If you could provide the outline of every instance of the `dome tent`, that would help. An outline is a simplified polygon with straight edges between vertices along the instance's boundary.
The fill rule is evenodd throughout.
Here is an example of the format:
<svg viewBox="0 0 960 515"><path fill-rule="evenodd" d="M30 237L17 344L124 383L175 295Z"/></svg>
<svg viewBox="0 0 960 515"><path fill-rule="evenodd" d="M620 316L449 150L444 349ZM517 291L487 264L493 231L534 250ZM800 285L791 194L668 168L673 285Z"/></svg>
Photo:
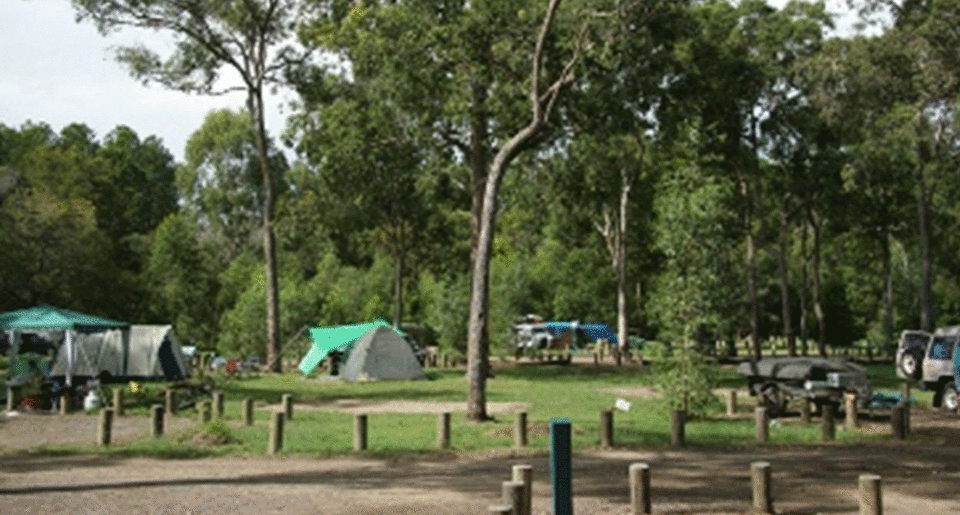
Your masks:
<svg viewBox="0 0 960 515"><path fill-rule="evenodd" d="M370 330L354 343L353 348L348 359L341 369L341 378L347 380L410 380L426 378L422 367L416 357L410 344L391 328L385 327L377 327Z"/></svg>
<svg viewBox="0 0 960 515"><path fill-rule="evenodd" d="M353 343L372 329L379 327L391 327L388 323L379 319L374 322L344 325L343 326L311 328L310 333L313 343L310 349L300 362L299 368L305 376L310 374L328 354L334 351L349 351Z"/></svg>
<svg viewBox="0 0 960 515"><path fill-rule="evenodd" d="M182 346L171 325L131 325L129 332L129 347L125 368L125 376L131 378L179 380L188 377L190 372L189 361L184 355Z"/></svg>

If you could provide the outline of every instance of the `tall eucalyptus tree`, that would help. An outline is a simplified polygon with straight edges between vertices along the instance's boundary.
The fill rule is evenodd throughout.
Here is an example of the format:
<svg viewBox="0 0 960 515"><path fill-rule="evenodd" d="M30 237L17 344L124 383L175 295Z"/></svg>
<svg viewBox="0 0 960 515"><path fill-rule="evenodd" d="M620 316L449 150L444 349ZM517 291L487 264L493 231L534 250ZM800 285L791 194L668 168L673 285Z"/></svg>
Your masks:
<svg viewBox="0 0 960 515"><path fill-rule="evenodd" d="M91 20L104 36L125 27L131 27L162 32L175 38L175 48L165 60L154 50L141 45L117 48L116 58L128 67L134 77L145 82L156 82L168 88L189 93L218 94L230 89L246 92L246 105L255 134L263 189L263 246L266 277L266 356L273 369L279 371L279 329L276 251L274 237L274 170L269 166L264 97L266 88L284 83L284 72L291 64L305 61L312 52L297 45L294 36L297 21L309 14L310 4L297 0L248 0L232 2L214 2L206 0L71 0L81 20ZM222 88L218 81L223 70L235 71L241 85Z"/></svg>

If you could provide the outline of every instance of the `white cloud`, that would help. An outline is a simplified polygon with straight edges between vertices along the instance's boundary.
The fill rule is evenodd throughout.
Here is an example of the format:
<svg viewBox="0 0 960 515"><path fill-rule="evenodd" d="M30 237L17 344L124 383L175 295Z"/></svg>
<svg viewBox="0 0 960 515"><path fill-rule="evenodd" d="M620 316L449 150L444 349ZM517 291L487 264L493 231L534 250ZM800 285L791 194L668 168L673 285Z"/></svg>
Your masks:
<svg viewBox="0 0 960 515"><path fill-rule="evenodd" d="M68 0L1 0L0 5L0 47L4 50L0 63L0 124L17 127L28 121L48 123L56 132L65 125L76 122L87 124L101 137L120 124L128 125L142 137L157 135L177 159L182 160L186 140L201 124L208 111L225 108L236 109L244 107L243 94L207 97L166 90L157 85L145 86L131 77L121 65L113 61L110 50L111 45L142 43L152 48L169 47L169 41L160 35L144 31L128 31L102 38L90 22L76 23L74 11ZM270 98L267 126L272 135L282 132L284 120L278 109L279 99Z"/></svg>

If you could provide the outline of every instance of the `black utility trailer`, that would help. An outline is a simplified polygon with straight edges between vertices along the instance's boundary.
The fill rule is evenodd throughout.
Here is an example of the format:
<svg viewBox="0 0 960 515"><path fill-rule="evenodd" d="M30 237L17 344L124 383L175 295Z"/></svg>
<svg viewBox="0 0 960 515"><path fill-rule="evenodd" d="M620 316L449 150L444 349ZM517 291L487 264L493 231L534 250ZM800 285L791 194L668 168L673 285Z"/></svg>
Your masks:
<svg viewBox="0 0 960 515"><path fill-rule="evenodd" d="M785 411L788 400L792 398L806 398L813 402L818 412L825 406L837 407L842 402L844 393L852 392L857 394L859 404L865 406L870 400L872 394L865 370L857 365L846 361L813 357L783 357L781 358L765 358L758 361L745 362L739 365L737 371L746 378L750 394L759 398L760 405L766 406L772 416L778 416Z"/></svg>

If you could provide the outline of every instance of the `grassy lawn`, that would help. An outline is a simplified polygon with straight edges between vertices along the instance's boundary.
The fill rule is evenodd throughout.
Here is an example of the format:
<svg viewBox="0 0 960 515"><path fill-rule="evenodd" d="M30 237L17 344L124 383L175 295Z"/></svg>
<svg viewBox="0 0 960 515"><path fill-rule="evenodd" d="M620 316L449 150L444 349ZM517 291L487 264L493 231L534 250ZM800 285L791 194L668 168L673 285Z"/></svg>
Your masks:
<svg viewBox="0 0 960 515"><path fill-rule="evenodd" d="M185 433L100 449L84 446L53 446L33 450L45 454L106 453L116 455L144 455L177 458L230 454L260 454L265 453L270 414L264 404L278 404L284 392L293 394L297 403L322 404L338 399L361 401L465 401L466 383L463 370L429 370L427 381L350 383L302 377L295 373L224 381L217 386L225 393L225 423L198 425ZM530 449L543 451L549 448L548 428L551 417L566 417L572 420L574 448L587 449L599 446L600 411L611 408L618 397L626 397L632 404L630 411L615 411L615 444L624 447L667 446L670 439L670 413L661 399L625 395L612 390L651 385L651 375L635 367L526 365L494 369L495 377L488 382L487 401L527 403ZM353 414L307 409L303 404L286 426L283 451L287 454L324 455L352 453ZM368 452L378 454L433 452L437 442L437 415L429 414L372 413L368 415ZM514 413L496 414L493 422L478 424L467 421L463 413L452 413L452 449L457 450L509 449L513 442ZM686 432L687 445L754 445L754 422L749 416L732 420L718 413L687 423ZM770 445L818 443L821 437L818 423L804 425L790 419L770 429ZM876 389L896 390L899 386L891 365L876 365L869 368ZM163 384L150 384L135 407L126 411L134 416L147 416L147 406L158 398ZM254 424L248 427L241 425L241 399L252 396L257 405ZM718 370L718 386L743 388L743 380L728 366ZM837 431L838 443L887 438L882 436ZM222 436L226 443L206 445L195 437L197 432ZM740 397L740 412L752 413L753 399ZM196 411L190 408L179 416L197 418Z"/></svg>

